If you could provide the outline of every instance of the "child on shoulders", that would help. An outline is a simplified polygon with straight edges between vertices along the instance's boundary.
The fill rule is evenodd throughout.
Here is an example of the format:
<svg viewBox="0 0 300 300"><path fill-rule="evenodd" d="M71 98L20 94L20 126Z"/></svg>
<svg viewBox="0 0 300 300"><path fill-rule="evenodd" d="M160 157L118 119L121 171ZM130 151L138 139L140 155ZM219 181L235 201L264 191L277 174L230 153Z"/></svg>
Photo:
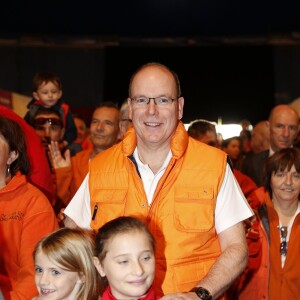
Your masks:
<svg viewBox="0 0 300 300"><path fill-rule="evenodd" d="M63 121L65 130L64 139L66 145L71 144L76 139L77 135L77 131L73 117L68 104L67 104L61 99L62 95L62 86L60 78L56 74L44 72L38 73L33 77L33 98L26 107L29 109L24 118L29 125L34 126L34 119L40 107L50 108L54 109L60 114Z"/></svg>

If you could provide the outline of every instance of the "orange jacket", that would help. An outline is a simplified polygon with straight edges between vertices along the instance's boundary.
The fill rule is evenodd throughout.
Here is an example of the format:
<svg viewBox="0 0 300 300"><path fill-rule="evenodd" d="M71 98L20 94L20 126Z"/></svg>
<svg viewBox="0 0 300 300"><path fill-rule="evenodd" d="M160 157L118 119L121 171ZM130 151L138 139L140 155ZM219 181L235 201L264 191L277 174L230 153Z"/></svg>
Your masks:
<svg viewBox="0 0 300 300"><path fill-rule="evenodd" d="M278 214L274 208L269 193L264 191L264 187L260 187L254 192L255 197L256 209L254 208L256 219L252 220L252 225L247 234L247 239L249 250L249 254L248 267L243 275L243 279L238 291L238 299L268 299L272 300L293 299L300 299L300 264L299 260L300 238L300 214L298 214L294 221L288 245L288 249L285 264L283 268L281 267L280 240L279 231L277 227L279 224Z"/></svg>
<svg viewBox="0 0 300 300"><path fill-rule="evenodd" d="M38 241L47 234L57 229L58 226L54 212L47 198L37 188L26 182L25 176L17 173L7 185L0 190L0 288L6 300L32 299L37 293L34 281L34 267L32 253Z"/></svg>
<svg viewBox="0 0 300 300"><path fill-rule="evenodd" d="M88 173L90 156L93 149L90 149L78 152L75 156L71 157L71 166L69 167L59 168L55 169L56 182L57 190L57 195L59 199L63 202L63 207L66 207L79 188L82 182Z"/></svg>
<svg viewBox="0 0 300 300"><path fill-rule="evenodd" d="M145 221L156 240L156 277L153 285L159 293L186 292L192 289L207 273L221 253L219 242L214 226L214 215L216 199L222 183L226 166L226 154L218 149L210 147L189 137L186 132L182 123L179 124L171 142L172 157L163 176L158 183L151 206L149 206L144 190L142 181L138 174L133 158L129 158L132 154L136 146L136 135L133 127L128 131L122 142L101 153L91 161L89 185L90 189L92 217L91 228L97 229L109 220L122 215L133 215Z"/></svg>

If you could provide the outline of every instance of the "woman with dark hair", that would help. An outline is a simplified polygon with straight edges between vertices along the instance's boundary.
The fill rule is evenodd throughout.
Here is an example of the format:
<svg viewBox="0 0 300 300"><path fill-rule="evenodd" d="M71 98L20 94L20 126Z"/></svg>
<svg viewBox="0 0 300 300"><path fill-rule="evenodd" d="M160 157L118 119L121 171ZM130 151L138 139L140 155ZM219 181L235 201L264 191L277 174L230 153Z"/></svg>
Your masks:
<svg viewBox="0 0 300 300"><path fill-rule="evenodd" d="M0 246L0 287L5 299L32 299L37 293L34 281L34 268L32 258L32 253L36 244L44 235L56 230L58 226L54 212L48 200L44 194L31 184L27 183L25 175L29 172L29 163L26 152L26 146L24 136L21 128L17 123L0 115Z"/></svg>
<svg viewBox="0 0 300 300"><path fill-rule="evenodd" d="M295 148L288 148L279 151L269 157L265 165L265 186L258 189L255 193L252 203L252 207L255 212L255 216L250 222L250 227L247 233L247 238L249 249L249 261L248 266L239 283L237 299L300 299L300 264L299 260L300 238L300 206L299 202L300 188L300 151Z"/></svg>

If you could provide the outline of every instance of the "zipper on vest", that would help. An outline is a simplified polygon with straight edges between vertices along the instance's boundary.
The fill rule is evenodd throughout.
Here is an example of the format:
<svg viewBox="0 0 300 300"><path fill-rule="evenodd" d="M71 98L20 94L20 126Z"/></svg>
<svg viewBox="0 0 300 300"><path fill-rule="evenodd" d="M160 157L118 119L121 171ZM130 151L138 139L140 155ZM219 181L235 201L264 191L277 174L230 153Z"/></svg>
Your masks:
<svg viewBox="0 0 300 300"><path fill-rule="evenodd" d="M97 214L98 209L98 205L96 204L94 207L92 219L92 221L94 221Z"/></svg>

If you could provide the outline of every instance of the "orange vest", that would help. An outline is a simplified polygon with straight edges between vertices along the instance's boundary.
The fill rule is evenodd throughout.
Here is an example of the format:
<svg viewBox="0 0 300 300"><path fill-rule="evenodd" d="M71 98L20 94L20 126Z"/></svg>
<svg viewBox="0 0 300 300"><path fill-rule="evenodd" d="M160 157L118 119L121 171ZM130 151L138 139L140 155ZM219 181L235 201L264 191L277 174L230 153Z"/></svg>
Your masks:
<svg viewBox="0 0 300 300"><path fill-rule="evenodd" d="M153 285L158 292L169 293L190 291L204 277L221 253L218 237L214 227L214 214L217 195L221 187L225 171L227 158L224 152L188 137L181 121L171 140L172 157L163 176L158 183L151 205L149 206L144 190L142 181L138 174L135 164L128 156L132 155L136 146L136 135L133 127L128 131L123 141L95 157L91 163L89 182L91 201L92 220L90 226L96 230L110 220L122 215L131 215L143 220L148 226L156 240L156 276Z"/></svg>

